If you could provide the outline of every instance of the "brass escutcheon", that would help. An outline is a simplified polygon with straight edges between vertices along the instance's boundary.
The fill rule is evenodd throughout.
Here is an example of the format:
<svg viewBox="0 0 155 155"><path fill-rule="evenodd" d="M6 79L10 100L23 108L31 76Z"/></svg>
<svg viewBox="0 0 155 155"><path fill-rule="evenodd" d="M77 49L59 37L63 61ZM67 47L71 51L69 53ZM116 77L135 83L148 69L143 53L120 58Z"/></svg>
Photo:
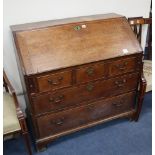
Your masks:
<svg viewBox="0 0 155 155"><path fill-rule="evenodd" d="M74 29L75 30L77 31L81 29L81 27L79 26L75 26Z"/></svg>
<svg viewBox="0 0 155 155"><path fill-rule="evenodd" d="M88 84L86 88L88 90L86 91L90 91L89 92L93 90L94 86L92 84Z"/></svg>
<svg viewBox="0 0 155 155"><path fill-rule="evenodd" d="M93 75L94 73L94 68L91 67L87 69L86 72L89 76Z"/></svg>

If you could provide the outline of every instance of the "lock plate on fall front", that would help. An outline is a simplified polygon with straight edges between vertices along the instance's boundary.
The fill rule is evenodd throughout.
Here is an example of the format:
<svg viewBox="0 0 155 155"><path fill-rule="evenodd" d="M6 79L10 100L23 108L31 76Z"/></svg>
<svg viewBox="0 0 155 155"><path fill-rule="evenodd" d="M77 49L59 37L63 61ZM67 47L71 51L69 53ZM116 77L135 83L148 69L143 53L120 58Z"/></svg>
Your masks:
<svg viewBox="0 0 155 155"><path fill-rule="evenodd" d="M79 26L75 26L74 29L75 30L77 31L81 29L81 27Z"/></svg>

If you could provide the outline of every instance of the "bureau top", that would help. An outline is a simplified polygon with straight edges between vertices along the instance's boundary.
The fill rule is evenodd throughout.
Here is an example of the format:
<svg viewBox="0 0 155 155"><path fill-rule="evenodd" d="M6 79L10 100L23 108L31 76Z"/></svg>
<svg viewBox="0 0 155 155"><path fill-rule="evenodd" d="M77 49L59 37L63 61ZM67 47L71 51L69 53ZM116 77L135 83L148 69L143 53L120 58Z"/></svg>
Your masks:
<svg viewBox="0 0 155 155"><path fill-rule="evenodd" d="M24 74L29 75L59 69L77 65L79 65L96 61L108 59L121 56L133 54L137 53L142 52L142 49L138 42L125 17L115 14L107 14L105 15L97 15L64 19L60 20L56 20L50 21L25 24L11 26L19 59L21 63Z"/></svg>
<svg viewBox="0 0 155 155"><path fill-rule="evenodd" d="M35 29L39 28L43 28L51 26L66 24L71 23L79 22L88 21L97 20L111 18L115 18L124 17L122 16L114 13L111 13L107 14L101 14L86 16L74 17L70 18L60 19L45 21L37 22L22 24L16 25L12 25L11 27L12 31L22 31Z"/></svg>

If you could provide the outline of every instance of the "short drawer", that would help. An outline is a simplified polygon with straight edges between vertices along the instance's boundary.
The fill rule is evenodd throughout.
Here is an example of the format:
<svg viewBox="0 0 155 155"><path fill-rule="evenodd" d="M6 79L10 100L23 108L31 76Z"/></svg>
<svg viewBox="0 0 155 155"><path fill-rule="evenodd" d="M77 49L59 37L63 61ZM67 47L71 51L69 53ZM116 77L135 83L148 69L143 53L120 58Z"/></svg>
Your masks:
<svg viewBox="0 0 155 155"><path fill-rule="evenodd" d="M78 83L82 83L90 81L101 78L104 78L106 73L105 70L105 65L102 61L101 63L92 64L85 66L83 66L77 69L76 72L76 82Z"/></svg>
<svg viewBox="0 0 155 155"><path fill-rule="evenodd" d="M51 74L43 76L41 76L37 77L37 83L39 91L39 92L43 92L53 90L60 88L66 87L71 85L72 81L72 74L70 70L69 71L65 71Z"/></svg>
<svg viewBox="0 0 155 155"><path fill-rule="evenodd" d="M72 109L57 113L44 116L37 118L37 122L39 131L40 137L43 137L67 131L70 129L73 129L92 122L106 118L114 116L118 114L132 110L135 102L135 94L136 93L132 92L108 99L95 102L89 105Z"/></svg>
<svg viewBox="0 0 155 155"><path fill-rule="evenodd" d="M138 71L139 71L142 63L142 61L141 57L134 57L130 58L122 58L118 60L111 61L109 64L109 77L115 76L118 75L129 72Z"/></svg>
<svg viewBox="0 0 155 155"><path fill-rule="evenodd" d="M89 104L87 103L91 101L100 98L104 98L109 97L115 95L119 95L119 94L137 89L139 74L137 73L133 73L135 74L130 74L107 80L99 80L95 82L92 82L78 86L70 88L66 88L62 90L58 90L54 92L43 94L32 98L32 102L34 110L35 115L51 111L54 111L76 106L79 105Z"/></svg>

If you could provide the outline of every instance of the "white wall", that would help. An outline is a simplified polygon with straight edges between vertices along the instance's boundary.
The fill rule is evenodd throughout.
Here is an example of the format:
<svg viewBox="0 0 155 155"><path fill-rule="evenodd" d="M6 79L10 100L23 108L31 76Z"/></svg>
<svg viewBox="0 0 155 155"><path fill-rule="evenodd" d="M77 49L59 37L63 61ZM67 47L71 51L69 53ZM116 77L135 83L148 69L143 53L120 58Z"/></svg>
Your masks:
<svg viewBox="0 0 155 155"><path fill-rule="evenodd" d="M150 1L152 0L5 0L3 1L4 5L4 53L3 57L4 61L4 68L17 92L22 92L22 90L15 57L11 32L9 27L10 25L27 23L30 22L41 21L61 18L81 16L83 15L87 15L107 13L113 12L124 15L127 17L138 16L148 17L149 15ZM145 32L146 34L146 29Z"/></svg>

